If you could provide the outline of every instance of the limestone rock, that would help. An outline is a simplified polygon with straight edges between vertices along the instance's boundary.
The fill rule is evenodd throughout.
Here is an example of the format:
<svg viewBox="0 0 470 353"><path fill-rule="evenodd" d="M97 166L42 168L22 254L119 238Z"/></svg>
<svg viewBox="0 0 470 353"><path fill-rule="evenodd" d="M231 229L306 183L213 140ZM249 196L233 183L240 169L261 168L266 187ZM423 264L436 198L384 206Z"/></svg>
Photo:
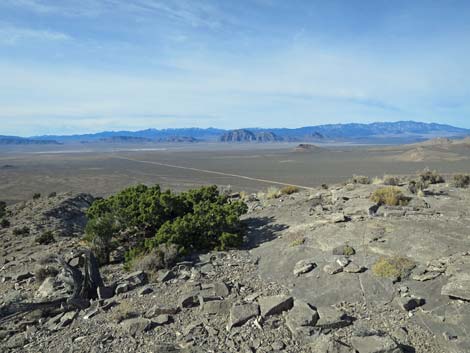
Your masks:
<svg viewBox="0 0 470 353"><path fill-rule="evenodd" d="M151 326L152 322L148 319L142 318L130 318L132 319L128 319L121 322L121 326L124 331L128 334L132 336L134 336L141 333L149 330Z"/></svg>
<svg viewBox="0 0 470 353"><path fill-rule="evenodd" d="M441 294L444 295L465 300L470 301L470 274L461 272L463 273L458 273L452 277L450 279L448 283L442 287Z"/></svg>
<svg viewBox="0 0 470 353"><path fill-rule="evenodd" d="M284 311L290 310L293 306L294 301L292 296L287 296L279 295L277 296L272 296L259 298L258 301L260 305L261 311L261 316L266 317L272 315L276 315L281 313Z"/></svg>
<svg viewBox="0 0 470 353"><path fill-rule="evenodd" d="M318 307L317 310L319 316L319 320L317 322L315 326L325 329L334 329L344 327L350 325L352 322L348 316L342 312L332 307L327 306L325 307Z"/></svg>
<svg viewBox="0 0 470 353"><path fill-rule="evenodd" d="M316 267L316 263L313 261L308 259L304 259L297 262L295 265L293 272L295 276L298 276L302 274L307 273L311 271Z"/></svg>
<svg viewBox="0 0 470 353"><path fill-rule="evenodd" d="M241 326L249 320L254 317L258 316L260 313L260 308L258 304L254 303L249 303L247 304L239 304L233 305L230 311L230 315L229 322L227 328L230 329L233 327Z"/></svg>
<svg viewBox="0 0 470 353"><path fill-rule="evenodd" d="M394 340L388 336L372 335L374 336L356 337L352 337L351 342L352 346L360 353L401 353L403 352Z"/></svg>
<svg viewBox="0 0 470 353"><path fill-rule="evenodd" d="M317 322L319 318L318 312L307 303L299 300L295 300L293 308L287 314L286 319L286 323L292 334L296 334L303 330L302 328L314 326Z"/></svg>

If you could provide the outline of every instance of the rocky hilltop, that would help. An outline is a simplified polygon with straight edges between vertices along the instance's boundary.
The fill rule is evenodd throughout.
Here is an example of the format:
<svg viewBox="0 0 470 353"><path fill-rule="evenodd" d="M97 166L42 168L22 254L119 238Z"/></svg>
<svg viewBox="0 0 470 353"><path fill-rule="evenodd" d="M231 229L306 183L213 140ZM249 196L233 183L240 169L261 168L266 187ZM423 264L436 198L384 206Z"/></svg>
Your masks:
<svg viewBox="0 0 470 353"><path fill-rule="evenodd" d="M219 140L221 142L239 142L237 143L256 142L261 143L278 142L283 141L283 139L275 134L271 132L264 131L255 133L251 131L244 129L240 129L238 130L233 130L226 133L221 136Z"/></svg>
<svg viewBox="0 0 470 353"><path fill-rule="evenodd" d="M351 183L300 191L292 187L288 193L232 194L233 199L244 197L250 210L244 217L247 228L243 249L196 254L164 270L127 272L117 263L101 267L102 282L96 299L79 303L61 302L71 291L65 269L74 273L84 265L80 254L86 209L93 200L92 196L65 194L43 197L6 208L10 225L0 230L0 347L2 352L61 352L71 350L90 352L179 352L404 353L464 353L470 351L470 252L470 189L453 187L437 177L418 194L409 180L393 178L393 192L401 196L397 206L388 206L382 202L371 201L371 195L377 195L392 182L391 178L371 184L366 177L355 177ZM46 228L54 234L53 239L39 243L38 238ZM68 265L58 266L51 259L62 256ZM63 305L54 309L44 303L58 303Z"/></svg>

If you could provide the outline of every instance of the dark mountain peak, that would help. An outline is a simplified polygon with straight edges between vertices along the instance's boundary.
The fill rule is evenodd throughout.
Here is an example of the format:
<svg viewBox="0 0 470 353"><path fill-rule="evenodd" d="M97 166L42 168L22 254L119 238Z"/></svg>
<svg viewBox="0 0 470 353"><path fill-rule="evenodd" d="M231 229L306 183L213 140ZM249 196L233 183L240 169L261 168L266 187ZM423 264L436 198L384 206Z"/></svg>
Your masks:
<svg viewBox="0 0 470 353"><path fill-rule="evenodd" d="M220 137L219 141L224 142L257 142L261 143L274 142L278 142L284 140L272 132L266 131L253 132L249 130L243 129L238 129L236 130L228 131Z"/></svg>

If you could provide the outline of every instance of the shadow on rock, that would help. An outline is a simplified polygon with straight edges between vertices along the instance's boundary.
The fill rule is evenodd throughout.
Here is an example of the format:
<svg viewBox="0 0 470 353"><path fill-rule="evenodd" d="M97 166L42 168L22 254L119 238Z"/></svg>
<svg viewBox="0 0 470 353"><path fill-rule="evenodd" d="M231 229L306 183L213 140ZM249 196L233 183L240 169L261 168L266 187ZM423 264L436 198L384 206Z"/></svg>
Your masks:
<svg viewBox="0 0 470 353"><path fill-rule="evenodd" d="M272 217L263 217L259 218L249 218L244 221L247 227L246 235L247 239L244 248L248 250L254 248L255 248L264 243L272 240L277 237L277 233L282 231L288 228L288 226L283 224L277 224L273 222L274 218Z"/></svg>

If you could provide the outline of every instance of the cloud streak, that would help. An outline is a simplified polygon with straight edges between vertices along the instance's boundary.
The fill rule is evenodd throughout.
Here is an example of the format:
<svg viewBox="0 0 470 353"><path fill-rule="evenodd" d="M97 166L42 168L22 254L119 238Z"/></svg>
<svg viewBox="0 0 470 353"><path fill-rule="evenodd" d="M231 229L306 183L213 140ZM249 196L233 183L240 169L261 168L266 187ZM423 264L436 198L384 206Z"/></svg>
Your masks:
<svg viewBox="0 0 470 353"><path fill-rule="evenodd" d="M14 45L24 41L67 41L72 39L70 36L64 33L47 30L42 30L27 28L20 28L13 26L4 25L0 25L0 44L9 45Z"/></svg>

